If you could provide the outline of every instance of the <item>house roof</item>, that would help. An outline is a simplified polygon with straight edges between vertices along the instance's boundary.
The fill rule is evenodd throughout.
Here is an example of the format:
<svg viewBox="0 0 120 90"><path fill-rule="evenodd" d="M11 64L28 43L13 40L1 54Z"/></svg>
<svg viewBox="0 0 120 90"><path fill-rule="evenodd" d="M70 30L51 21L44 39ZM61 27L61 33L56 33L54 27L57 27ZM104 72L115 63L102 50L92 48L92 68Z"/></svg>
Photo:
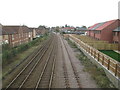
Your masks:
<svg viewBox="0 0 120 90"><path fill-rule="evenodd" d="M108 21L106 22L102 25L95 30L101 30L115 22L117 20L110 20L112 21Z"/></svg>
<svg viewBox="0 0 120 90"><path fill-rule="evenodd" d="M82 27L78 27L80 28L76 28L76 30L87 30L89 29Z"/></svg>
<svg viewBox="0 0 120 90"><path fill-rule="evenodd" d="M101 30L105 28L113 23L117 20L118 20L117 18L116 20L112 20L100 23L98 23L90 27L89 30Z"/></svg>
<svg viewBox="0 0 120 90"><path fill-rule="evenodd" d="M20 26L3 26L2 29L2 34L9 34L18 33L19 27Z"/></svg>
<svg viewBox="0 0 120 90"><path fill-rule="evenodd" d="M32 31L26 26L2 26L2 34L15 34L20 32L21 29L23 32L23 33L30 32Z"/></svg>
<svg viewBox="0 0 120 90"><path fill-rule="evenodd" d="M97 29L105 23L106 22L101 22L103 23L98 23L96 26L91 29L92 30L96 30Z"/></svg>
<svg viewBox="0 0 120 90"><path fill-rule="evenodd" d="M74 27L66 27L62 28L65 30L76 29Z"/></svg>
<svg viewBox="0 0 120 90"><path fill-rule="evenodd" d="M115 29L112 31L119 32L120 32L120 26Z"/></svg>
<svg viewBox="0 0 120 90"><path fill-rule="evenodd" d="M88 29L90 30L95 27L95 26L99 24L100 23L98 23L94 24L94 25L89 27Z"/></svg>

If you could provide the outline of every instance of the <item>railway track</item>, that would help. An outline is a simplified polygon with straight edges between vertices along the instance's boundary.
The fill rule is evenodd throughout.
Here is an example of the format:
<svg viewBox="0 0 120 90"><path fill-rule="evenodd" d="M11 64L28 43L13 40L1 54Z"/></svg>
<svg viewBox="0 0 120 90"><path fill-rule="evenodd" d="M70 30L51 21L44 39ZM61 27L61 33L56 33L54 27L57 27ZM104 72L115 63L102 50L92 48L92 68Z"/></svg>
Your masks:
<svg viewBox="0 0 120 90"><path fill-rule="evenodd" d="M20 71L14 79L9 83L5 89L5 90L9 88L19 88L20 89L23 85L27 79L31 74L34 69L39 61L40 61L46 52L52 42L51 41L50 39L49 42L42 47L37 53L35 56L31 58L31 59L22 70L23 71Z"/></svg>
<svg viewBox="0 0 120 90"><path fill-rule="evenodd" d="M70 88L70 84L68 74L66 65L64 56L62 46L61 44L62 56L63 64L63 68L64 72L63 70L64 74L65 84L66 88ZM59 39L60 39L60 38L59 37Z"/></svg>
<svg viewBox="0 0 120 90"><path fill-rule="evenodd" d="M56 57L57 52L56 54L57 50L57 40L55 40L55 44L54 44L52 49L50 53L49 52L49 57L48 57L42 70L42 73L40 75L37 83L35 89L42 88L48 88L49 90L53 87L52 86L53 81L52 83L53 79L55 67Z"/></svg>
<svg viewBox="0 0 120 90"><path fill-rule="evenodd" d="M25 85L27 81L27 80L31 79L35 79L30 77L31 76L36 73L34 73L35 68L36 69L39 70L38 67L43 65L40 64L42 63L38 61L35 65L31 70L31 71L27 76L22 83L19 88L26 88L22 86L27 86ZM48 51L49 51L49 54L46 55L48 56L46 61L48 61L51 55L52 51L52 50L50 52L50 49L52 49L51 47ZM34 89L35 87L36 82L33 87ZM46 60L42 58L41 60L44 61L42 60ZM53 46L52 43L51 46ZM42 66L41 68L43 68ZM33 74L31 74L32 72ZM45 55L44 56L45 58ZM46 65L46 64L45 63L45 65ZM41 73L42 73L42 72L41 71ZM41 88L41 87L40 86L40 88Z"/></svg>
<svg viewBox="0 0 120 90"><path fill-rule="evenodd" d="M75 66L72 61L71 58L70 54L63 39L60 36L59 39L57 35L52 35L54 36L45 43L43 45L40 49L37 50L33 57L31 57L29 61L26 65L16 76L7 86L5 89L6 90L12 88L18 88L18 90L25 88L36 88L33 90L36 90L40 88L48 88L50 90L54 84L55 83L53 79L54 79L56 65L57 55L58 49L57 49L59 45L58 44L58 40L61 41L62 57L63 63L62 61L63 65L64 79L62 80L65 80L65 84L66 88L71 88L71 84L70 81L71 77L70 77L68 72L67 63L66 64L65 59L66 61L63 49L63 46L67 55L68 53L69 62L70 62L69 66L70 66L72 70L72 74L74 78L75 76L74 80L76 84L79 88L82 88L80 82L78 73Z"/></svg>
<svg viewBox="0 0 120 90"><path fill-rule="evenodd" d="M4 81L8 75L9 75L15 71L13 70L17 70L15 69L22 65L23 68L24 66L31 58L35 56L38 52L39 51L43 48L41 47L44 47L48 41L52 38L53 35L51 35L50 38L41 43L42 44L38 46L34 51L35 52L33 52L28 56L25 58L18 64L11 70L5 75L4 76L2 79ZM3 88L5 86L3 81ZM19 70L21 69L20 67ZM24 63L24 64L23 65L23 63ZM14 73L14 75L15 75L15 74Z"/></svg>
<svg viewBox="0 0 120 90"><path fill-rule="evenodd" d="M82 87L80 83L79 76L77 72L76 68L72 61L70 54L67 48L63 39L62 37L61 40L63 43L66 50L71 64L74 74L76 80L79 87L79 88L83 88ZM66 81L66 85L68 89L69 88L69 84L68 77L67 73L66 68L64 68L65 74L66 78L65 76ZM65 66L65 63L63 63L64 65Z"/></svg>

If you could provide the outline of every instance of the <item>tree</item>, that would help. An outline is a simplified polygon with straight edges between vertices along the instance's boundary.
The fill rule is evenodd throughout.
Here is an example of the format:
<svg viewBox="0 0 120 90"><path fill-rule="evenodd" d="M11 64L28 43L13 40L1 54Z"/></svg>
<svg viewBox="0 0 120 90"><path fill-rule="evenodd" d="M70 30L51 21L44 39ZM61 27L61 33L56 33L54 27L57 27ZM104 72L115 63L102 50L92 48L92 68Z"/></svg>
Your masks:
<svg viewBox="0 0 120 90"><path fill-rule="evenodd" d="M87 27L85 26L80 27L83 28L87 29Z"/></svg>
<svg viewBox="0 0 120 90"><path fill-rule="evenodd" d="M68 27L67 23L65 26L66 27Z"/></svg>

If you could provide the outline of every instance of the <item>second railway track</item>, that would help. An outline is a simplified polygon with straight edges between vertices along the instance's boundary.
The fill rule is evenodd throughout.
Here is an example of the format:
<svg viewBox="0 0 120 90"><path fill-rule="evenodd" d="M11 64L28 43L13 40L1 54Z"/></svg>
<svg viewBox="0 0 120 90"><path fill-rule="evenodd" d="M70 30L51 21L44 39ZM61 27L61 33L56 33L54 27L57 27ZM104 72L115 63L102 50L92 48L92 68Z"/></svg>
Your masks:
<svg viewBox="0 0 120 90"><path fill-rule="evenodd" d="M5 88L5 90L9 88L21 88L22 84L21 83L24 82L24 81L28 76L30 74L30 72L32 72L32 68L34 68L35 65L36 65L36 63L38 63L38 60L40 61L40 59L43 57L50 45L52 43L51 40L49 41L50 42L43 46L43 48L40 49L35 56L31 58L31 60L27 63L26 66L17 74L17 76L7 85L7 87ZM42 53L40 54L40 53ZM38 59L39 58L39 59Z"/></svg>
<svg viewBox="0 0 120 90"><path fill-rule="evenodd" d="M76 80L77 84L79 88L83 88L82 87L80 83L79 76L76 68L72 61L70 54L70 52L69 52L65 43L65 42L62 37L60 37L61 39L61 43L62 41L64 48L65 46L65 49L67 52L69 60L73 70L74 76ZM70 88L70 86L68 74L66 68L66 67L65 60L63 64L64 64L64 69L65 73L64 71L66 78L65 76L66 88Z"/></svg>

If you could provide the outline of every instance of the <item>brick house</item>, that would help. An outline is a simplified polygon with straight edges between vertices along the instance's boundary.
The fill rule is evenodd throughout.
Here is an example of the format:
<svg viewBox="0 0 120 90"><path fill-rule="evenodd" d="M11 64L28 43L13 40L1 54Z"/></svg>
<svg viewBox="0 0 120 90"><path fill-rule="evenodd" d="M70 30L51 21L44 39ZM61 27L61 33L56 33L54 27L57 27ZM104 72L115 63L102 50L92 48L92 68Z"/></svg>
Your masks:
<svg viewBox="0 0 120 90"><path fill-rule="evenodd" d="M63 32L67 33L71 33L75 31L75 28L73 27L64 27L60 30Z"/></svg>
<svg viewBox="0 0 120 90"><path fill-rule="evenodd" d="M31 41L33 37L32 36L32 30L31 30L26 26L2 26L2 37L3 39L2 40L3 44L9 44L14 47L15 46L17 46L21 44L26 43L29 41Z"/></svg>
<svg viewBox="0 0 120 90"><path fill-rule="evenodd" d="M118 23L120 23L120 20L118 19L109 21L106 22L98 23L90 27L89 26L89 30L87 34L91 37L95 38L95 39L107 41L110 43L113 43L113 30L117 28L118 27Z"/></svg>
<svg viewBox="0 0 120 90"><path fill-rule="evenodd" d="M35 39L36 37L36 29L38 28L29 28L32 32L32 39Z"/></svg>
<svg viewBox="0 0 120 90"><path fill-rule="evenodd" d="M44 26L38 26L40 27L36 28L36 37L38 37L42 35L43 35L48 32L48 29Z"/></svg>

